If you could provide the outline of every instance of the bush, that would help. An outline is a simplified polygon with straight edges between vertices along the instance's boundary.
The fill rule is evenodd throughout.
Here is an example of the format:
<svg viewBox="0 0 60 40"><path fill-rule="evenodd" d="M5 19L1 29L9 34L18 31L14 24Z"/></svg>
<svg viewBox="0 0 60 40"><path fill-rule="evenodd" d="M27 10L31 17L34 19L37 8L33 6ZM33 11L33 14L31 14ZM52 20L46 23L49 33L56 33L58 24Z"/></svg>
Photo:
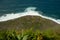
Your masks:
<svg viewBox="0 0 60 40"><path fill-rule="evenodd" d="M56 38L58 38L58 34L57 36L55 35L50 35L54 33L50 32L52 33L46 31L45 33L41 33L40 31L34 31L34 32L31 30L27 30L17 31L14 30L10 31L0 31L0 40L57 40ZM60 39L57 39L59 40L60 40ZM59 37L60 37L60 36L59 35Z"/></svg>

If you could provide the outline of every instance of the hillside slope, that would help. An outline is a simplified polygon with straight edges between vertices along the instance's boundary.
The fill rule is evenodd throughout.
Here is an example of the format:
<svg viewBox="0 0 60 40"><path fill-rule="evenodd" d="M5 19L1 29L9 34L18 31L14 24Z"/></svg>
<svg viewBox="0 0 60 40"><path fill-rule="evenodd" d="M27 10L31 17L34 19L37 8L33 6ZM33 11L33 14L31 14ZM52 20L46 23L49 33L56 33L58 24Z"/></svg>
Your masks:
<svg viewBox="0 0 60 40"><path fill-rule="evenodd" d="M41 30L51 29L49 28L54 29L58 29L60 26L60 25L50 20L42 18L39 16L28 16L30 15L22 17L16 19L3 22L0 22L0 30L13 29L20 30L21 29L25 29L34 28L34 30L38 29Z"/></svg>

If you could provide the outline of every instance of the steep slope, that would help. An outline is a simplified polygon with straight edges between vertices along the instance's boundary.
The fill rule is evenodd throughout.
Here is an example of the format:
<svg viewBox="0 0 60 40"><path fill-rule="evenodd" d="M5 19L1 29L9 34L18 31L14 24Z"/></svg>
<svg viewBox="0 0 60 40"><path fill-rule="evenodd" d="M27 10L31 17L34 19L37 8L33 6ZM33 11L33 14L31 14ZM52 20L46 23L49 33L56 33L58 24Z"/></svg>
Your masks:
<svg viewBox="0 0 60 40"><path fill-rule="evenodd" d="M51 29L55 29L55 30L59 28L60 26L60 25L50 20L42 18L39 16L28 16L30 15L22 17L16 19L3 22L0 22L0 30L13 29L20 30L21 29L25 29L34 28L35 31L37 29L42 30Z"/></svg>

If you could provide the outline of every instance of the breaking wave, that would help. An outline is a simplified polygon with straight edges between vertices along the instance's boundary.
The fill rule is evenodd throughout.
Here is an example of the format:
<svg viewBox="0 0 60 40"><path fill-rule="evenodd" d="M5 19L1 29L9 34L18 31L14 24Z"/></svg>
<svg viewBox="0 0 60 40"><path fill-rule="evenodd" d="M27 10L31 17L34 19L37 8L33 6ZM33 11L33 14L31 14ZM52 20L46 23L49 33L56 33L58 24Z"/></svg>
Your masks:
<svg viewBox="0 0 60 40"><path fill-rule="evenodd" d="M15 13L6 14L0 17L0 22L6 21L14 19L21 17L26 16L28 15L39 16L43 18L51 20L59 24L60 24L60 19L55 19L50 17L44 16L41 14L44 12L35 11L36 7L29 7L27 8L26 8L24 12L22 12L14 14Z"/></svg>

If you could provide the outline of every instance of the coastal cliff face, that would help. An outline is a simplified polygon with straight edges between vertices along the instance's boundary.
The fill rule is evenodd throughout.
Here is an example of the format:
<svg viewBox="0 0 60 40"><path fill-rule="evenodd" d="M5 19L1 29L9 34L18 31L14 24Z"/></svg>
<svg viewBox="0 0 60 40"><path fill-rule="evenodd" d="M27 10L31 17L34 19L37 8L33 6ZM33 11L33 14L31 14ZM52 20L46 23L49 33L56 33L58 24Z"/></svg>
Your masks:
<svg viewBox="0 0 60 40"><path fill-rule="evenodd" d="M50 20L42 18L39 16L31 16L27 15L29 16L25 16L15 19L3 22L0 22L0 30L8 30L6 29L10 30L13 29L18 30L25 29L34 28L34 30L38 29L39 30L44 30L42 31L50 29L56 30L60 28L60 24L58 24Z"/></svg>

